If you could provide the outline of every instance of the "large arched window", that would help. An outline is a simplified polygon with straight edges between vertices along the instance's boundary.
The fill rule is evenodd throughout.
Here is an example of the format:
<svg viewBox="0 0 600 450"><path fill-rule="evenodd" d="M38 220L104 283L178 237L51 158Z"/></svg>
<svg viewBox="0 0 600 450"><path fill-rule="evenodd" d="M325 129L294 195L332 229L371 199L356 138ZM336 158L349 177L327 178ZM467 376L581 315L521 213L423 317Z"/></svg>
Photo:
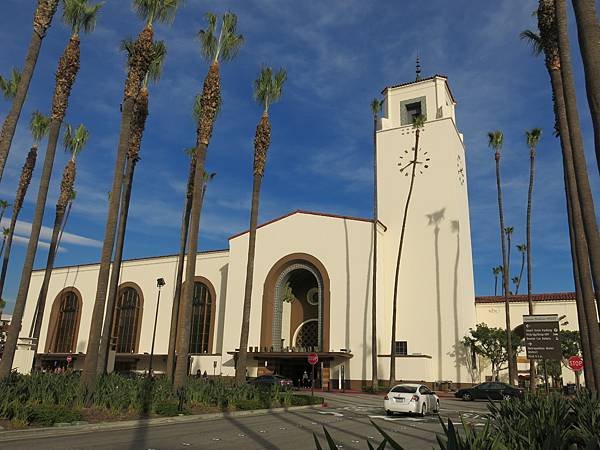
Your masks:
<svg viewBox="0 0 600 450"><path fill-rule="evenodd" d="M190 353L211 353L212 335L214 311L214 300L211 291L205 283L197 280L194 285L194 292L190 341Z"/></svg>
<svg viewBox="0 0 600 450"><path fill-rule="evenodd" d="M113 332L112 334L116 339L116 353L135 353L137 350L141 320L142 302L139 291L135 287L125 286L119 290L119 295L115 307Z"/></svg>
<svg viewBox="0 0 600 450"><path fill-rule="evenodd" d="M81 312L81 301L78 293L73 290L64 290L56 299L53 305L51 314L49 331L50 335L48 341L50 344L48 350L54 353L72 353L76 351L77 337Z"/></svg>

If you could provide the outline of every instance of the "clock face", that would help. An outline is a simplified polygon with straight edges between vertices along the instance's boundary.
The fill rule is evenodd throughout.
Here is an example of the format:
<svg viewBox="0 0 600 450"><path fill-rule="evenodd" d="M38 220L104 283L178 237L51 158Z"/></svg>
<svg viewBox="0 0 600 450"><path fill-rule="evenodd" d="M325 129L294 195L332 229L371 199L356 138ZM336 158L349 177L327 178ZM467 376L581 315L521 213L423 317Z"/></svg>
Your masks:
<svg viewBox="0 0 600 450"><path fill-rule="evenodd" d="M464 185L465 181L465 170L463 161L461 156L460 153L457 157L457 169L458 179L461 185Z"/></svg>

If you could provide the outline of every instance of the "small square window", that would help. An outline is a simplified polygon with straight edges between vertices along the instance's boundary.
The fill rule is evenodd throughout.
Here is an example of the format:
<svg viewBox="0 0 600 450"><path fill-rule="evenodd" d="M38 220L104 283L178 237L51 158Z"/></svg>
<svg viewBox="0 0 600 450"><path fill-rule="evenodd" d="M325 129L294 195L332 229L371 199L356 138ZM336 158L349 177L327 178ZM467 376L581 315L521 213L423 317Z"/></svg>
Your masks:
<svg viewBox="0 0 600 450"><path fill-rule="evenodd" d="M400 103L400 113L401 125L412 125L416 117L420 116L427 117L426 97L424 96L402 101Z"/></svg>
<svg viewBox="0 0 600 450"><path fill-rule="evenodd" d="M395 341L394 350L395 355L398 355L405 356L408 354L407 349L407 341Z"/></svg>
<svg viewBox="0 0 600 450"><path fill-rule="evenodd" d="M418 117L422 115L422 111L421 102L414 102L416 103L411 103L406 105L407 114L407 118L410 123L413 123L416 117Z"/></svg>

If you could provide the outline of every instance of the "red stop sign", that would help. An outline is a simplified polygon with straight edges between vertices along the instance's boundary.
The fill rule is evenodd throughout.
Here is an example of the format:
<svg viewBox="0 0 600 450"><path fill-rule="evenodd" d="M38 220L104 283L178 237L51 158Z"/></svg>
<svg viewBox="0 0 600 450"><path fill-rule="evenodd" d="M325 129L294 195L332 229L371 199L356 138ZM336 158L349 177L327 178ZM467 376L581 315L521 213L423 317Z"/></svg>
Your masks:
<svg viewBox="0 0 600 450"><path fill-rule="evenodd" d="M568 364L570 368L574 371L580 371L584 368L584 363L583 359L579 356L571 356L568 360Z"/></svg>
<svg viewBox="0 0 600 450"><path fill-rule="evenodd" d="M317 353L310 353L308 357L308 360L309 364L314 365L318 363L318 357Z"/></svg>

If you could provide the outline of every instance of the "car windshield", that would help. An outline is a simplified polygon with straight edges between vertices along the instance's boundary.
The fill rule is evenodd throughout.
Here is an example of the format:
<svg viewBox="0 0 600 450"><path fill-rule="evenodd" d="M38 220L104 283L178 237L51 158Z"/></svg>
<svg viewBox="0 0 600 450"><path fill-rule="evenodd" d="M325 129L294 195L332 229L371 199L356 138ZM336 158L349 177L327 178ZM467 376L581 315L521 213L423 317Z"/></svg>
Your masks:
<svg viewBox="0 0 600 450"><path fill-rule="evenodd" d="M414 386L400 385L399 386L395 386L391 391L391 392L400 393L415 393L418 387Z"/></svg>

